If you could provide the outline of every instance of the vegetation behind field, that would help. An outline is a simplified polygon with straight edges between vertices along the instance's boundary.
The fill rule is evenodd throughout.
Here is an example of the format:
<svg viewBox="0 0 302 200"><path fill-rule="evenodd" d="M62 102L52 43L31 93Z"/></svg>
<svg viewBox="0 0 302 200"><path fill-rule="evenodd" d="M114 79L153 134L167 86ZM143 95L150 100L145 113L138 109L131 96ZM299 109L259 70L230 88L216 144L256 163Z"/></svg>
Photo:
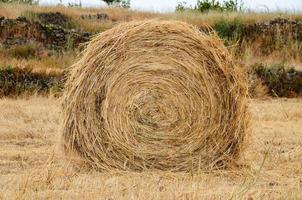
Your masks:
<svg viewBox="0 0 302 200"><path fill-rule="evenodd" d="M202 30L206 30L210 27L222 38L234 56L240 66L250 74L255 72L255 65L261 65L268 69L277 66L283 66L286 70L293 68L298 71L302 69L302 14L296 13L282 13L278 12L270 13L258 13L238 11L239 8L222 11L218 9L212 9L205 11L201 11L198 7L194 9L185 9L171 13L156 13L136 11L117 7L95 8L66 7L61 5L55 6L45 6L18 4L0 4L0 18L9 19L15 19L19 17L24 17L19 19L21 26L9 25L16 29L12 32L6 32L11 40L11 33L16 34L17 42L20 42L18 37L24 33L26 37L24 41L30 41L32 42L17 44L14 40L9 42L8 46L4 41L5 35L5 25L0 32L0 67L9 66L13 68L27 68L31 71L38 71L41 73L52 71L60 74L65 69L77 60L79 54L83 48L80 42L87 41L96 34L111 28L116 25L126 21L151 19L174 20L184 21L193 25ZM268 84L267 75L273 73L266 73L266 75L260 75L258 70L256 79L251 82L265 85L258 93L276 93L285 96L293 91L286 92L272 91L273 86ZM35 35L39 31L46 34L46 40L44 37ZM26 26L30 28L25 31L21 24L26 22ZM301 85L295 85L288 88L299 88ZM57 34L61 34L62 39L58 41ZM37 27L43 27L37 30L29 31ZM294 84L301 83L294 78ZM295 96L301 94L295 90ZM54 18L63 20L56 20L52 21ZM15 21L9 23L15 24ZM269 70L275 72L277 70Z"/></svg>

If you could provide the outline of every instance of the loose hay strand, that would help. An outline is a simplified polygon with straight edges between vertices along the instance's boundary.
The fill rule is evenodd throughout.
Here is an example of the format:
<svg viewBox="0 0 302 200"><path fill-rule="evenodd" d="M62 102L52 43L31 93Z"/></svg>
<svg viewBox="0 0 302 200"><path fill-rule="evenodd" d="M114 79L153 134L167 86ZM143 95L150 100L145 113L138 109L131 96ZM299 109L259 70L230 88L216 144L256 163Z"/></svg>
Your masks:
<svg viewBox="0 0 302 200"><path fill-rule="evenodd" d="M65 87L63 106L62 141L66 154L75 153L89 165L100 170L129 170L140 171L145 170L190 171L206 170L214 168L223 168L231 165L238 159L244 143L249 120L247 112L247 85L240 70L234 63L226 48L216 35L202 33L198 29L183 22L151 20L126 23L117 26L96 36L87 47L81 59L71 67L70 74Z"/></svg>

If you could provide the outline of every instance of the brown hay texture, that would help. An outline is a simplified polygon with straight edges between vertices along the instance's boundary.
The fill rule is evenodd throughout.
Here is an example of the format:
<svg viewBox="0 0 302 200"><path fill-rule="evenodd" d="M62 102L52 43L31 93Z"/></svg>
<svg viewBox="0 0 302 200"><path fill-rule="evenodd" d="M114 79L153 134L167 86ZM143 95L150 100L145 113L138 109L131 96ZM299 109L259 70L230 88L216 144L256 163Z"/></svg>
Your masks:
<svg viewBox="0 0 302 200"><path fill-rule="evenodd" d="M89 165L96 169L106 171L114 169L136 171L153 170L176 171L194 171L221 168L228 166L236 161L243 146L248 124L247 105L247 85L245 80L221 41L213 34L207 34L200 32L197 28L182 22L153 20L125 23L117 26L112 29L100 34L91 41L81 59L72 66L69 77L66 84L63 107L62 140L66 154L75 154Z"/></svg>

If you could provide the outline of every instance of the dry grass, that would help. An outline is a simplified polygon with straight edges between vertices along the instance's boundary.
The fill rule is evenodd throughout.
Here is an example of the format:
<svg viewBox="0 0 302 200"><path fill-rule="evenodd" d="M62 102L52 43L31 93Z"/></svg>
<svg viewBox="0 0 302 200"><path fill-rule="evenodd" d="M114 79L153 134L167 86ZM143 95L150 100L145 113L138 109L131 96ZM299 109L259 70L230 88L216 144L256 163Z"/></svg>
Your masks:
<svg viewBox="0 0 302 200"><path fill-rule="evenodd" d="M15 18L23 14L29 14L30 11L35 13L42 12L59 12L71 17L77 25L79 27L83 30L90 32L94 32L111 28L118 23L126 21L147 19L157 17L159 14L155 14L146 12L132 11L120 8L75 8L77 7L70 8L62 6L34 6L22 5L4 4L0 4L0 14L8 18ZM98 13L105 13L110 16L110 20L106 21L99 20L83 19L80 17L83 15L92 15Z"/></svg>
<svg viewBox="0 0 302 200"><path fill-rule="evenodd" d="M26 68L33 69L36 71L61 71L74 63L76 59L76 53L74 52L65 52L64 54L60 55L56 54L56 55L47 56L47 55L41 57L25 58L17 58L6 53L5 50L0 50L0 67L3 66L9 66L21 68Z"/></svg>
<svg viewBox="0 0 302 200"><path fill-rule="evenodd" d="M158 169L166 171L194 171L231 166L237 161L243 146L249 120L246 110L247 84L240 70L234 63L223 43L216 35L209 35L201 32L189 24L177 21L170 21L148 20L122 24L99 35L91 41L81 59L71 67L71 72L64 91L62 139L66 152L75 152L89 165L102 170L114 169L142 171L148 169Z"/></svg>
<svg viewBox="0 0 302 200"><path fill-rule="evenodd" d="M0 199L131 199L231 199L238 199L242 197L246 199L301 199L302 179L301 159L302 155L302 99L281 99L261 101L253 101L249 107L252 113L253 129L252 140L246 151L241 168L234 170L218 171L211 173L188 174L164 172L150 173L102 173L72 168L61 159L59 154L53 153L54 146L58 133L58 125L60 113L59 100L42 98L17 99L0 99Z"/></svg>
<svg viewBox="0 0 302 200"><path fill-rule="evenodd" d="M219 21L232 22L236 19L239 22L244 24L249 23L261 22L273 19L277 17L284 17L292 19L302 18L302 14L282 13L223 13L211 12L207 13L189 12L163 14L134 11L122 9L102 8L68 8L61 6L34 6L22 5L0 4L0 14L11 19L30 12L27 11L38 12L61 12L72 18L76 25L76 27L90 32L97 32L106 30L113 27L122 22L135 20L152 19L163 19L168 20L173 19L183 21L198 26L202 26L206 24L212 26ZM261 63L282 63L302 69L301 50L297 41L290 41L287 45L277 50L275 50L268 55L262 55L256 43L241 47L242 51L238 58L246 67L256 62ZM48 58L47 56L42 58L16 59L0 51L0 65L3 63L13 63L10 65L21 67L34 66L48 68L64 68L75 61L75 56L70 54L59 57L55 55ZM80 15L95 14L98 13L107 13L111 20L105 20L81 19ZM229 49L238 50L237 46L233 46Z"/></svg>
<svg viewBox="0 0 302 200"><path fill-rule="evenodd" d="M29 11L34 12L60 12L70 17L84 30L93 32L107 29L111 28L118 23L122 22L135 20L154 19L171 19L183 21L197 26L202 26L205 24L212 26L219 20L232 21L235 19L244 23L250 23L261 22L276 18L277 17L284 17L292 19L302 18L302 15L298 13L297 14L276 12L270 13L252 13L254 12L242 13L235 12L231 13L226 13L214 12L204 13L188 11L184 12L179 12L164 14L147 12L143 12L124 9L110 8L70 8L62 6L34 6L22 5L4 4L0 4L0 13L4 16L10 18L15 18ZM81 19L80 15L95 14L97 13L105 13L109 15L110 19L109 21L102 21L85 19Z"/></svg>
<svg viewBox="0 0 302 200"><path fill-rule="evenodd" d="M283 63L289 66L292 66L298 70L302 69L301 45L299 45L299 41L289 41L286 45L281 48L272 51L271 50L269 54L263 54L258 50L261 48L257 42L255 42L251 44L245 44L240 47L240 52L238 52L238 46L233 46L229 47L231 51L238 54L235 56L240 64L241 63L242 66L249 68L248 67L256 63L261 63L265 64L270 65L278 63Z"/></svg>
<svg viewBox="0 0 302 200"><path fill-rule="evenodd" d="M248 13L232 12L213 12L203 13L197 12L188 11L184 12L177 12L163 15L164 18L171 19L180 20L197 26L201 26L205 24L212 26L218 21L222 20L228 22L230 22L236 20L243 23L248 24L253 23L257 23L271 20L272 19L280 17L283 17L291 19L301 19L302 15L300 14L284 13L278 12L264 13L246 12Z"/></svg>
<svg viewBox="0 0 302 200"><path fill-rule="evenodd" d="M19 16L27 11L38 12L60 12L75 19L78 19L82 15L102 13L106 13L110 16L113 21L123 21L127 19L133 19L131 20L145 19L157 15L152 13L146 12L133 11L125 9L119 8L80 8L76 7L54 6L43 6L15 4L0 4L1 8L0 6L1 15L6 17L9 18L15 18Z"/></svg>

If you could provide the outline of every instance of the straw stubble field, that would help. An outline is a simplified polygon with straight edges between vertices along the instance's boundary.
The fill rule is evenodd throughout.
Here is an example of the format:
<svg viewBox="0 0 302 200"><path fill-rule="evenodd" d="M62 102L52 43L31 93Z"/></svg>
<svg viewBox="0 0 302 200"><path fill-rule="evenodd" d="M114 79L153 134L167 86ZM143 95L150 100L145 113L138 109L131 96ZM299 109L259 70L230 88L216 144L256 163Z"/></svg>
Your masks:
<svg viewBox="0 0 302 200"><path fill-rule="evenodd" d="M0 199L80 199L85 198L90 199L214 199L239 198L243 197L249 199L302 199L302 99L251 100L249 109L252 113L252 133L246 150L238 168L218 171L193 174L161 172L127 173L105 173L90 171L80 166L74 168L61 158L55 147L59 131L60 101L52 98L32 97L28 99L0 99Z"/></svg>

